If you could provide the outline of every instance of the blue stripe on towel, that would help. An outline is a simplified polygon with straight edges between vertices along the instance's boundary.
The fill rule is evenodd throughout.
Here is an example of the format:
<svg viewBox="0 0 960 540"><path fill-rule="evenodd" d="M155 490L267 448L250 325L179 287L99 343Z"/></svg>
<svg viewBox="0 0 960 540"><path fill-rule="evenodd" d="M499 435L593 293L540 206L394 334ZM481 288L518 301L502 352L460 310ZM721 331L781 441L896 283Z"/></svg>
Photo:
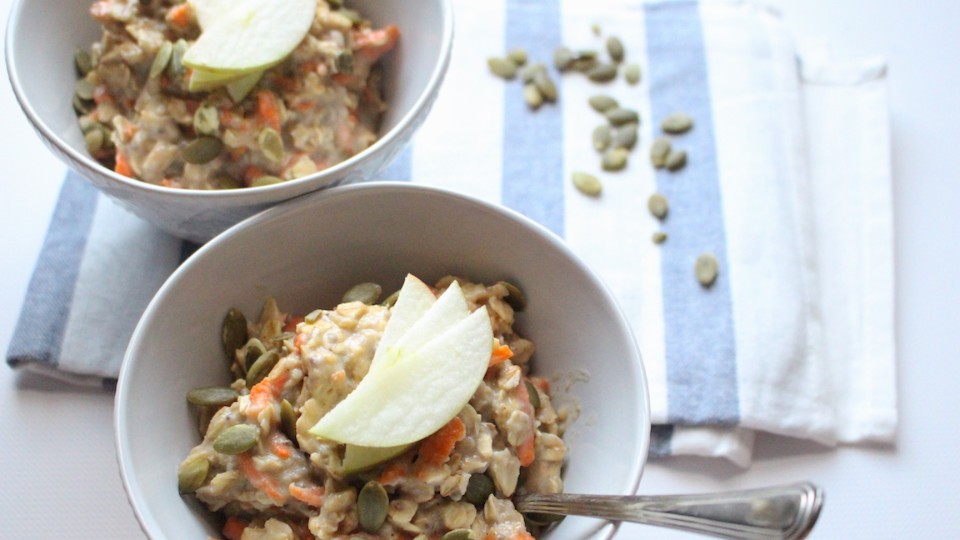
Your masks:
<svg viewBox="0 0 960 540"><path fill-rule="evenodd" d="M729 285L722 200L714 140L708 73L698 3L687 1L650 4L646 8L646 29L652 120L656 127L665 116L675 112L686 112L695 119L695 128L686 134L673 137L674 147L687 150L689 159L685 168L677 172L659 171L656 176L657 189L670 201L670 212L662 226L670 240L661 246L668 412L668 421L677 424L736 424L739 419L738 387L732 302ZM702 288L693 276L695 259L703 252L712 252L719 262L720 275L711 288Z"/></svg>
<svg viewBox="0 0 960 540"><path fill-rule="evenodd" d="M523 98L523 85L518 79L506 84L504 99L503 146L503 162L501 200L503 204L538 222L562 237L564 229L563 167L563 134L560 104L545 104L536 111L529 110ZM562 42L560 0L506 0L506 17L505 50L523 47L533 62L544 62L550 66L554 48ZM554 79L559 83L560 79L554 75Z"/></svg>
<svg viewBox="0 0 960 540"><path fill-rule="evenodd" d="M55 367L58 363L66 325L70 311L79 270L97 205L98 192L91 184L71 172L65 178L33 275L29 284L23 308L7 352L7 363L12 366L31 361Z"/></svg>

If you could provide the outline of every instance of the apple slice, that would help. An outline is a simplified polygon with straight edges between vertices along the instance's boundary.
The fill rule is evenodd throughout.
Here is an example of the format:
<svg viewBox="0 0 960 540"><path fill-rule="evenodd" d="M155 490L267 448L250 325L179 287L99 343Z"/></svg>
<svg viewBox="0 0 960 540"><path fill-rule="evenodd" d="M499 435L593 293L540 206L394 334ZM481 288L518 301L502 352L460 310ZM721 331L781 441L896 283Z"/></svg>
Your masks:
<svg viewBox="0 0 960 540"><path fill-rule="evenodd" d="M234 103L238 103L243 100L256 85L263 75L263 71L258 71L240 77L225 84L226 89Z"/></svg>
<svg viewBox="0 0 960 540"><path fill-rule="evenodd" d="M343 461L344 474L351 474L366 470L395 457L403 453L413 445L407 444L391 447L370 447L347 444L345 450Z"/></svg>
<svg viewBox="0 0 960 540"><path fill-rule="evenodd" d="M317 0L234 0L227 2L220 0L194 0L194 7L202 29L201 35L183 56L183 64L191 68L240 75L264 70L277 64L293 51L306 35L312 24L317 7Z"/></svg>
<svg viewBox="0 0 960 540"><path fill-rule="evenodd" d="M470 399L481 382L488 365L493 343L492 327L485 306L448 328L417 350L399 348L399 356L384 359L378 369L370 372L347 397L319 420L309 432L318 437L343 443L373 447L390 447L413 443L435 432L457 414Z"/></svg>
<svg viewBox="0 0 960 540"><path fill-rule="evenodd" d="M370 369L374 368L384 356L386 350L393 348L401 337L436 303L437 299L430 287L412 275L408 274L401 288L396 302L391 311L390 317L377 348Z"/></svg>
<svg viewBox="0 0 960 540"><path fill-rule="evenodd" d="M455 280L425 313L410 327L403 334L394 344L387 346L381 354L381 358L389 358L395 361L402 354L408 352L414 352L448 328L468 316L469 310L461 288Z"/></svg>

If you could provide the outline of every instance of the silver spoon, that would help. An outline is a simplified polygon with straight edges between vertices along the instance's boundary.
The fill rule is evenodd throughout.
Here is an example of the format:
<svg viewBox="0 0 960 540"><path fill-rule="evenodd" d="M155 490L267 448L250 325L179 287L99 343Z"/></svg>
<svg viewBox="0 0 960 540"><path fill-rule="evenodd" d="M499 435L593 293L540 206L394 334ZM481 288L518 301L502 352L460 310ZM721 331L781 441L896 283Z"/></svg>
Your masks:
<svg viewBox="0 0 960 540"><path fill-rule="evenodd" d="M514 501L519 512L587 516L619 521L627 521L684 530L722 538L745 540L764 540L775 539L792 540L805 538L817 521L823 502L823 491L809 481L791 484L738 491L703 494L648 496L614 496L563 494L544 495L532 494L518 496Z"/></svg>

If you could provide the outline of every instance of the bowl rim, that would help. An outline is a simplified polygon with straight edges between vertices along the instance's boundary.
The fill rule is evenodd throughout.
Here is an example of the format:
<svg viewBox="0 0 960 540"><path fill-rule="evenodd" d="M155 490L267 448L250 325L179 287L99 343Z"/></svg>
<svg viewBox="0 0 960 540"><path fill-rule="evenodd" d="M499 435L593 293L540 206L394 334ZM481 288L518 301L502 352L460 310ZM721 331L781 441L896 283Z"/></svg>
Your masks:
<svg viewBox="0 0 960 540"><path fill-rule="evenodd" d="M292 197L303 193L303 185L316 184L321 187L331 184L335 176L354 167L358 162L382 148L388 146L414 123L419 111L428 106L432 96L439 91L450 63L454 34L454 22L452 0L436 0L440 8L442 24L442 34L438 60L432 71L425 87L411 107L395 126L364 150L335 165L307 176L272 185L229 190L194 190L161 186L124 176L103 166L85 152L78 151L69 145L46 124L35 110L23 89L17 69L15 43L18 32L18 24L25 6L30 0L15 0L8 18L4 43L4 51L7 75L17 101L28 120L49 144L89 170L98 172L110 180L134 190L139 190L175 200L195 198L213 198L233 201L239 204L253 204L265 202L262 196L266 195L272 200Z"/></svg>
<svg viewBox="0 0 960 540"><path fill-rule="evenodd" d="M127 374L136 356L135 351L145 336L147 323L154 318L162 300L207 253L219 250L221 245L228 245L249 230L257 228L262 223L279 219L302 208L356 193L371 192L418 192L457 200L496 214L536 233L558 251L562 253L600 290L616 316L615 324L628 339L634 361L630 362L631 374L642 394L637 413L639 422L640 446L636 455L630 457L630 480L623 495L635 494L646 465L651 437L650 401L648 379L636 336L621 306L612 292L587 263L574 253L562 238L537 222L505 206L489 202L474 196L445 188L395 181L377 181L332 187L302 196L266 209L234 225L202 246L168 277L151 300L137 324L125 351L118 378L114 402L114 439L117 462L126 497L142 530L151 539L158 525L152 517L144 513L134 472L130 467L129 449L127 443L127 404L131 391ZM621 522L599 522L596 531L606 540L612 538L620 526Z"/></svg>

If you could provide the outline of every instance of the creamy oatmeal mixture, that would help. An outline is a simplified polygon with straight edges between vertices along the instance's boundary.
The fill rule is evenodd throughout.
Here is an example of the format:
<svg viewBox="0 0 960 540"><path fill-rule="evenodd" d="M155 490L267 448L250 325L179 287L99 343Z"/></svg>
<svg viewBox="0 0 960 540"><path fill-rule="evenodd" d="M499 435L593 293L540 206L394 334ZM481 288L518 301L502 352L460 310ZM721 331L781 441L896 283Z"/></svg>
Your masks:
<svg viewBox="0 0 960 540"><path fill-rule="evenodd" d="M540 530L515 510L510 497L521 492L555 493L562 491L561 467L567 450L561 438L565 419L552 405L547 381L528 372L534 345L513 331L514 310L508 302L511 292L503 282L488 286L457 279L472 311L486 305L496 341L487 372L467 405L440 430L384 462L356 472L344 470L344 445L314 437L307 430L351 392L366 375L392 308L353 301L299 318L283 313L272 300L267 302L257 324L247 324L246 342L233 351L231 369L236 378L226 398L200 397L188 397L200 414L203 439L182 462L179 473L180 490L191 494L224 518L223 535L230 540L339 538L521 540L533 538ZM438 296L455 278L446 277L435 284Z"/></svg>

